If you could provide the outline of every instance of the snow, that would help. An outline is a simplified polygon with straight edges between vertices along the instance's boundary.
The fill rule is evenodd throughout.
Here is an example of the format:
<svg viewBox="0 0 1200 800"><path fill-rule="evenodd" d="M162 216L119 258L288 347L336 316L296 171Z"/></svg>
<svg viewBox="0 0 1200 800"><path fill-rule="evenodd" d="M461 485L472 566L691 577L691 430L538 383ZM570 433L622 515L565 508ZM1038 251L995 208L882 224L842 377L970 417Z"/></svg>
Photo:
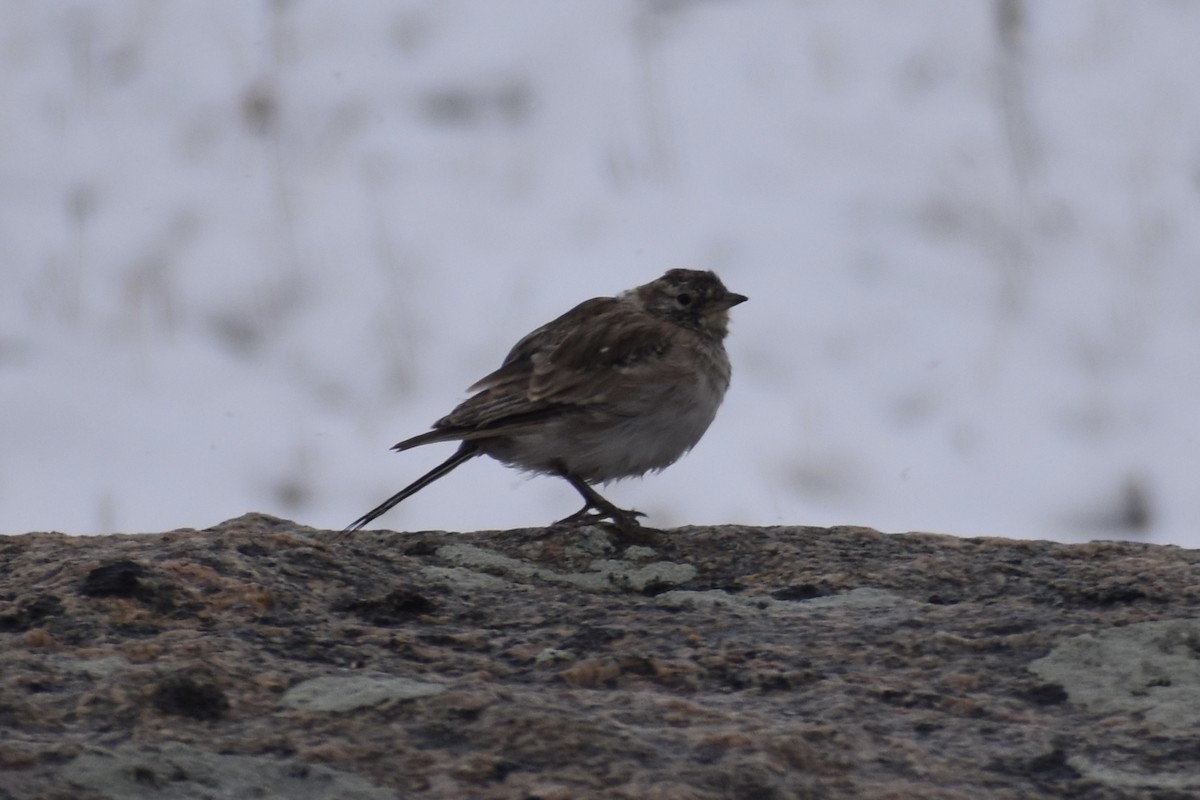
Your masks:
<svg viewBox="0 0 1200 800"><path fill-rule="evenodd" d="M612 501L650 513L650 523L838 524L1059 540L1130 537L1197 547L1200 260L1200 51L1194 45L1200 6L1161 0L1131 3L929 0L826 3L441 0L397 3L106 3L57 1L0 5L0 494L0 533L53 529L78 534L202 527L253 509L324 527L341 527L449 455L452 445L388 452L450 409L520 336L587 297L618 292L679 266L711 268L751 301L732 313L733 385L715 424L695 451L663 473L607 486ZM578 507L569 485L474 460L379 520L392 529L540 526Z"/></svg>

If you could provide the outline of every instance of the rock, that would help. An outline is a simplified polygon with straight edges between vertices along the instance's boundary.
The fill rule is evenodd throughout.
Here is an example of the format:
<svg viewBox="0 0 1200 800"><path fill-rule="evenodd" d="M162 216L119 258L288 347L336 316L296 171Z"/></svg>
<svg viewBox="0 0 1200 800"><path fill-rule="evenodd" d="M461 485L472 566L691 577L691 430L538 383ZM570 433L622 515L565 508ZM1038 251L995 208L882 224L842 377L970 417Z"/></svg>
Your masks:
<svg viewBox="0 0 1200 800"><path fill-rule="evenodd" d="M324 800L329 797L344 800L391 800L393 794L360 778L318 765L297 765L293 759L264 756L222 755L208 749L167 742L161 746L124 744L112 750L90 749L71 761L64 770L64 777L72 786L92 791L109 800L143 800L150 797L177 798L288 798L292 800Z"/></svg>
<svg viewBox="0 0 1200 800"><path fill-rule="evenodd" d="M346 711L374 706L389 702L430 696L445 691L442 685L404 678L350 675L346 676L323 676L304 681L290 688L280 700L280 704L287 708L317 711Z"/></svg>
<svg viewBox="0 0 1200 800"><path fill-rule="evenodd" d="M864 528L712 527L668 530L628 546L602 528L412 534L367 531L348 537L253 513L203 531L88 537L36 534L0 538L0 798L446 798L1149 798L1171 800L1200 796L1195 744L1200 727L1200 552L1135 543L1063 544L911 534L887 535Z"/></svg>
<svg viewBox="0 0 1200 800"><path fill-rule="evenodd" d="M1152 722L1184 731L1200 727L1200 619L1170 619L1162 621L1138 623L1073 637L1060 643L1046 656L1031 663L1030 668L1048 681L1063 685L1071 701L1095 711L1107 714L1137 714Z"/></svg>

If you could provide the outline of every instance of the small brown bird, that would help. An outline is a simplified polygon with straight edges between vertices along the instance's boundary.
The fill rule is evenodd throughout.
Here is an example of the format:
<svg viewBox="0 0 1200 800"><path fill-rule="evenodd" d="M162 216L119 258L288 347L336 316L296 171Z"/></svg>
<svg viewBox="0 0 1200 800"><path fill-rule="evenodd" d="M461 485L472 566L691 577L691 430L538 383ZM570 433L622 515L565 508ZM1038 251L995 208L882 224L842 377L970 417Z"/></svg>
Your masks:
<svg viewBox="0 0 1200 800"><path fill-rule="evenodd" d="M475 456L487 455L518 469L563 477L584 497L584 508L555 524L611 520L623 533L638 530L640 512L617 508L590 485L667 468L697 443L713 420L728 387L732 370L723 343L728 331L728 310L749 298L729 291L713 272L673 268L658 279L615 296L590 299L524 337L510 350L501 367L468 388L476 393L434 424L432 430L397 443L392 449L400 451L435 442L458 441L462 443L450 458L352 523L346 531L360 529L402 501Z"/></svg>

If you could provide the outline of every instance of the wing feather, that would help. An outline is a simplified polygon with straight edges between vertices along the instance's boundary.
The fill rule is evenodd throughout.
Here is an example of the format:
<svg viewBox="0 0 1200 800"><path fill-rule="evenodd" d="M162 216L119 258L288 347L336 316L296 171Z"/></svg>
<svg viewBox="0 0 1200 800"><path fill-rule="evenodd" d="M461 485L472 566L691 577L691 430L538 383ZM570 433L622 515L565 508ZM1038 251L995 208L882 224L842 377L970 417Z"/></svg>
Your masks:
<svg viewBox="0 0 1200 800"><path fill-rule="evenodd" d="M398 444L401 449L434 441L481 438L517 433L565 410L605 404L630 381L637 383L639 371L667 354L678 332L670 325L647 314L636 307L615 298L593 298L527 335L512 348L501 367L470 387L479 391L434 425L435 430Z"/></svg>

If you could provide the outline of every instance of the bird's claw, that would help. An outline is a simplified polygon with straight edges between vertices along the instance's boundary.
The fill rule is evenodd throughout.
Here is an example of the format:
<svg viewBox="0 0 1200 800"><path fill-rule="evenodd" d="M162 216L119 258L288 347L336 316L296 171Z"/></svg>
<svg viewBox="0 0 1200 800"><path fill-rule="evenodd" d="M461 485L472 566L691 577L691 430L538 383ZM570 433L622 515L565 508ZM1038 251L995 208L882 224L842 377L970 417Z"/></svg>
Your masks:
<svg viewBox="0 0 1200 800"><path fill-rule="evenodd" d="M642 531L643 527L638 520L639 517L646 517L645 513L639 511L621 509L614 506L607 508L601 508L588 504L575 513L554 523L555 526L571 526L579 524L594 524L607 521L612 523L621 533L634 533Z"/></svg>

